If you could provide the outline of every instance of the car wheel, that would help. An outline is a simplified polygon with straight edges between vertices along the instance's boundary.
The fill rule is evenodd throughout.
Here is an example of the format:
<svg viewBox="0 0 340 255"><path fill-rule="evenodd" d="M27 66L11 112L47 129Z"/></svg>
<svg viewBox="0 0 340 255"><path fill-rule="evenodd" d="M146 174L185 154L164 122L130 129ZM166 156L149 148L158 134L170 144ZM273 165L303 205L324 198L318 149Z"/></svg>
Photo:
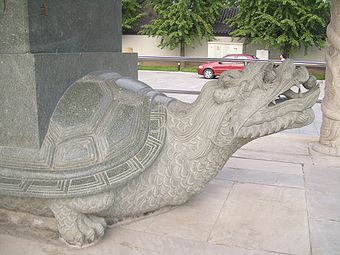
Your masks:
<svg viewBox="0 0 340 255"><path fill-rule="evenodd" d="M207 79L212 79L216 76L215 75L212 69L205 69L203 72L203 76Z"/></svg>

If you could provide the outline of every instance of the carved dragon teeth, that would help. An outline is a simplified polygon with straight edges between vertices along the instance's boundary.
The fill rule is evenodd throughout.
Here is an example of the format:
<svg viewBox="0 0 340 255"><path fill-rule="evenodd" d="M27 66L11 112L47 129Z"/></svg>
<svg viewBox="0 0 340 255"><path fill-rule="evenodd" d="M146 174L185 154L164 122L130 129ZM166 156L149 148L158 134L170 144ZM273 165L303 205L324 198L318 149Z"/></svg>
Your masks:
<svg viewBox="0 0 340 255"><path fill-rule="evenodd" d="M244 127L240 129L238 136L242 138L248 138L248 132L247 127Z"/></svg>
<svg viewBox="0 0 340 255"><path fill-rule="evenodd" d="M262 126L264 126L260 133L260 136L264 136L267 132L268 128L269 130L270 124L271 123L264 123L264 125Z"/></svg>
<svg viewBox="0 0 340 255"><path fill-rule="evenodd" d="M241 128L238 134L239 137L244 138L249 138L253 139L258 137L277 132L281 130L285 129L291 125L296 121L298 120L303 122L304 121L308 118L303 115L302 115L297 112L293 112L293 113L278 117L274 120L255 125L251 126L245 126Z"/></svg>

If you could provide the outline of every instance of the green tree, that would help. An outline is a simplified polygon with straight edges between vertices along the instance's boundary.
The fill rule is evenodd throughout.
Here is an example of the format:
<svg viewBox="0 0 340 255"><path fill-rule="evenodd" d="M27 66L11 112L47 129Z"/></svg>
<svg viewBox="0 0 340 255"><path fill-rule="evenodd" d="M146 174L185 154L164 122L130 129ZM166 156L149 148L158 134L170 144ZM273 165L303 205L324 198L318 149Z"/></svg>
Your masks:
<svg viewBox="0 0 340 255"><path fill-rule="evenodd" d="M174 49L180 47L180 55L185 57L185 46L191 46L196 41L200 42L203 39L211 40L213 37L213 29L212 27L220 10L224 6L225 0L149 0L148 2L156 14L156 18L149 24L145 25L141 33L142 34L161 38L160 47L163 48L167 47L173 50Z"/></svg>
<svg viewBox="0 0 340 255"><path fill-rule="evenodd" d="M307 54L307 48L311 46L315 46L319 48L323 47L326 37L326 27L329 22L330 16L330 5L329 1L319 0L238 0L236 3L238 8L238 12L236 16L230 20L228 22L234 30L231 35L235 37L242 37L246 38L246 43L264 43L267 47L271 46L280 49L282 53L290 54L293 50L304 47Z"/></svg>
<svg viewBox="0 0 340 255"><path fill-rule="evenodd" d="M236 7L237 5L238 0L226 0L226 6L229 7Z"/></svg>
<svg viewBox="0 0 340 255"><path fill-rule="evenodd" d="M142 12L142 7L139 0L122 0L122 27L123 31L126 31L128 29L132 28L132 27L141 17L145 16L145 13Z"/></svg>

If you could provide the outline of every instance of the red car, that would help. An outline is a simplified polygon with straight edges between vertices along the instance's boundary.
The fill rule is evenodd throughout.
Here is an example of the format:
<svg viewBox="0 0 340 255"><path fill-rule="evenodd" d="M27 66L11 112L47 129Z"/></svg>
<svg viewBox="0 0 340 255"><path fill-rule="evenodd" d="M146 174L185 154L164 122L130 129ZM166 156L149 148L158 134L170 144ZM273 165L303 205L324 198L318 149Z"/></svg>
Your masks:
<svg viewBox="0 0 340 255"><path fill-rule="evenodd" d="M227 70L243 70L244 66L244 63L240 62L210 62L212 63L208 63L200 65L197 70L199 75L203 75L206 79L211 79L215 77L215 76L219 76L221 73ZM252 55L242 54L229 54L227 55L222 58L231 59L257 59L256 57Z"/></svg>

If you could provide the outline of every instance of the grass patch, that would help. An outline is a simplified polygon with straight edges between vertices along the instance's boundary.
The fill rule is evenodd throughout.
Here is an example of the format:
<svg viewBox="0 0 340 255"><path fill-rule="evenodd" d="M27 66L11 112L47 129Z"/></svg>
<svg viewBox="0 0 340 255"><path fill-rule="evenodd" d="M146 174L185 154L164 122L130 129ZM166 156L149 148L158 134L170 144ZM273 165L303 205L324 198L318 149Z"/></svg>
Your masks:
<svg viewBox="0 0 340 255"><path fill-rule="evenodd" d="M309 74L315 77L316 77L317 80L325 80L325 69L321 70L320 69L318 70L319 69L308 68Z"/></svg>
<svg viewBox="0 0 340 255"><path fill-rule="evenodd" d="M185 67L180 71L185 72L197 73L197 68L195 67Z"/></svg>
<svg viewBox="0 0 340 255"><path fill-rule="evenodd" d="M315 76L317 80L325 80L325 73L311 73L311 75Z"/></svg>
<svg viewBox="0 0 340 255"><path fill-rule="evenodd" d="M147 66L139 65L138 68L138 70L158 71L163 71L176 72L178 71L177 66ZM196 73L197 71L198 70L194 67L186 67L181 69L182 72L189 72Z"/></svg>
<svg viewBox="0 0 340 255"><path fill-rule="evenodd" d="M173 72L177 71L177 67L173 66L144 66L140 65L139 67L138 65L138 70L142 70L155 71L175 71Z"/></svg>

